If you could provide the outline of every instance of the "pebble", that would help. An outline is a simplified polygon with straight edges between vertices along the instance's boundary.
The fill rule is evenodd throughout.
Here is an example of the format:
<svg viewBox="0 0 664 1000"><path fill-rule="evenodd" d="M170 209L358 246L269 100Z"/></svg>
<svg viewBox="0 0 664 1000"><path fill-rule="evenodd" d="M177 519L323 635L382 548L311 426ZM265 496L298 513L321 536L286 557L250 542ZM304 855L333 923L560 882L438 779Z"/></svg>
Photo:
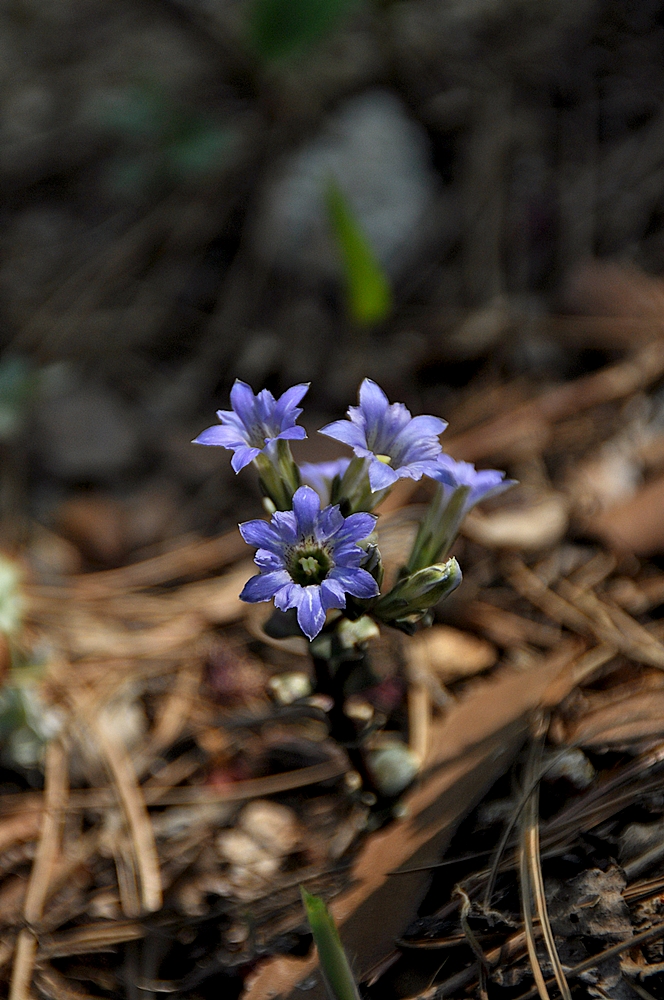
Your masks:
<svg viewBox="0 0 664 1000"><path fill-rule="evenodd" d="M247 866L256 864L270 858L270 854L247 833L240 829L222 830L215 839L215 845L218 852L225 861L238 866Z"/></svg>
<svg viewBox="0 0 664 1000"><path fill-rule="evenodd" d="M421 245L420 233L439 188L432 166L426 133L407 115L404 105L393 92L373 89L352 97L330 117L318 135L284 160L265 191L254 227L255 250L267 263L322 279L339 276L338 257L330 235L325 206L325 187L330 177L335 178L349 201L358 222L385 268L392 275L398 275L413 259Z"/></svg>
<svg viewBox="0 0 664 1000"><path fill-rule="evenodd" d="M571 748L560 754L555 754L555 758L548 767L548 761L543 778L548 781L554 781L560 778L565 778L577 789L582 790L588 787L593 781L596 775L594 766L580 748Z"/></svg>
<svg viewBox="0 0 664 1000"><path fill-rule="evenodd" d="M382 796L393 797L401 793L412 783L419 771L421 766L419 758L404 744L397 740L392 740L377 748L368 751L366 758L366 765L375 786Z"/></svg>
<svg viewBox="0 0 664 1000"><path fill-rule="evenodd" d="M286 806L267 800L254 800L246 805L240 814L238 821L239 827L266 851L277 857L281 857L294 851L300 841L301 837L298 819L294 812Z"/></svg>
<svg viewBox="0 0 664 1000"><path fill-rule="evenodd" d="M275 700L282 705L289 705L302 698L307 697L312 694L311 680L307 674L302 672L288 672L274 675L267 682L268 691Z"/></svg>

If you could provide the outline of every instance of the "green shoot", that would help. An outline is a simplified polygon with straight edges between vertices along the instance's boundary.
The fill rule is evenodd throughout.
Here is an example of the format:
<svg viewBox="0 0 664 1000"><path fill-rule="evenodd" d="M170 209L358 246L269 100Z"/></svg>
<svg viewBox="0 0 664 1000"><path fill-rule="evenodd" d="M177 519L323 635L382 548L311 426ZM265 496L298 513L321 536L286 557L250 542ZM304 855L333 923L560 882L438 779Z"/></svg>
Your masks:
<svg viewBox="0 0 664 1000"><path fill-rule="evenodd" d="M308 893L304 888L300 887L303 901L308 920L318 952L321 969L331 1000L359 1000L359 993L334 921L325 903L321 898Z"/></svg>
<svg viewBox="0 0 664 1000"><path fill-rule="evenodd" d="M330 181L327 191L327 202L328 216L340 255L345 279L347 306L350 318L360 325L369 326L384 320L390 313L392 306L392 298L390 286L384 271L356 218L345 196L334 181Z"/></svg>

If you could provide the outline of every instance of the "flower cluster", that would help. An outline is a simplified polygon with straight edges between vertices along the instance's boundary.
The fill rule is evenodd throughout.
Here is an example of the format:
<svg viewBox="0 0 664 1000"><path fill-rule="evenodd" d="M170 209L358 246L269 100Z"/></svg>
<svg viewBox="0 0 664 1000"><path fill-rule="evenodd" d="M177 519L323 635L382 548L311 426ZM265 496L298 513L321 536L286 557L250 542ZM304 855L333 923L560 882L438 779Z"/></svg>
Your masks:
<svg viewBox="0 0 664 1000"><path fill-rule="evenodd" d="M402 403L390 403L382 389L370 379L363 380L359 393L359 405L348 408L347 417L323 427L319 432L350 447L354 456L317 464L295 463L288 442L305 438L307 433L296 423L302 411L298 405L308 390L308 384L295 385L277 399L266 389L255 395L248 385L237 380L231 391L231 411L217 411L220 423L202 432L193 443L220 446L233 451L231 463L236 473L251 463L257 467L270 521L252 520L239 525L246 543L256 547L255 561L260 571L246 583L240 598L251 603L272 600L279 612L294 611L300 632L313 641L322 631L339 629L339 619L350 623L364 615L409 631L429 616L431 607L458 586L462 576L456 560L446 557L466 514L479 502L514 485L498 470L476 470L472 464L458 461L443 453L439 437L448 425L440 418L429 415L413 416ZM373 533L377 517L371 512L400 478L421 479L424 475L438 483L436 494L423 521L409 559L395 586L381 594L382 565Z"/></svg>

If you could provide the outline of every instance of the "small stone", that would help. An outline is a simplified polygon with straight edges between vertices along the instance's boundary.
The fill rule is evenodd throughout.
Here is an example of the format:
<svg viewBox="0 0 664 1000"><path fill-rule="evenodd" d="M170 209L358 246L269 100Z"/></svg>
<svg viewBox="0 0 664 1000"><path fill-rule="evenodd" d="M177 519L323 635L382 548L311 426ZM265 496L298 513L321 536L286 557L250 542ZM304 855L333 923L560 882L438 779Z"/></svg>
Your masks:
<svg viewBox="0 0 664 1000"><path fill-rule="evenodd" d="M554 781L560 778L565 778L577 789L582 790L588 787L593 781L596 775L595 769L590 761L580 748L570 748L561 753L554 752L550 763L545 763L544 780Z"/></svg>
<svg viewBox="0 0 664 1000"><path fill-rule="evenodd" d="M375 786L382 796L391 797L398 795L410 785L418 773L421 765L419 758L404 744L397 740L391 740L380 747L368 751L366 758L366 765Z"/></svg>
<svg viewBox="0 0 664 1000"><path fill-rule="evenodd" d="M255 800L246 805L239 816L238 824L242 830L270 854L279 857L289 854L295 850L301 838L298 820L294 812L286 806L267 800Z"/></svg>
<svg viewBox="0 0 664 1000"><path fill-rule="evenodd" d="M282 705L289 705L300 699L305 698L312 694L311 680L308 675L302 672L287 672L280 674L275 674L267 682L268 689L275 701Z"/></svg>
<svg viewBox="0 0 664 1000"><path fill-rule="evenodd" d="M344 703L343 709L344 713L347 717L357 721L367 723L371 721L374 715L375 710L373 705L365 699L357 695L351 695Z"/></svg>
<svg viewBox="0 0 664 1000"><path fill-rule="evenodd" d="M236 865L244 867L258 863L270 858L270 854L247 833L242 830L234 828L220 832L215 839L215 846L220 856L226 861Z"/></svg>

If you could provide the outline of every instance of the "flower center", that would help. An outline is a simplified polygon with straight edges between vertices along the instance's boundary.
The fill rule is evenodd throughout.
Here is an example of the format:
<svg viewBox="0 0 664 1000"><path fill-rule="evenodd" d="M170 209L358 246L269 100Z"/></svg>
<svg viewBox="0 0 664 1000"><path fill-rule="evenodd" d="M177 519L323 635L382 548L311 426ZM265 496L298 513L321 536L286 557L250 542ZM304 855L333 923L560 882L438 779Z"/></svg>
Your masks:
<svg viewBox="0 0 664 1000"><path fill-rule="evenodd" d="M390 465L392 460L391 456L383 454L376 454L375 456L378 460L384 464Z"/></svg>
<svg viewBox="0 0 664 1000"><path fill-rule="evenodd" d="M326 577L333 565L330 555L323 547L313 544L309 544L293 550L289 562L289 573L294 582L304 586L320 584Z"/></svg>

